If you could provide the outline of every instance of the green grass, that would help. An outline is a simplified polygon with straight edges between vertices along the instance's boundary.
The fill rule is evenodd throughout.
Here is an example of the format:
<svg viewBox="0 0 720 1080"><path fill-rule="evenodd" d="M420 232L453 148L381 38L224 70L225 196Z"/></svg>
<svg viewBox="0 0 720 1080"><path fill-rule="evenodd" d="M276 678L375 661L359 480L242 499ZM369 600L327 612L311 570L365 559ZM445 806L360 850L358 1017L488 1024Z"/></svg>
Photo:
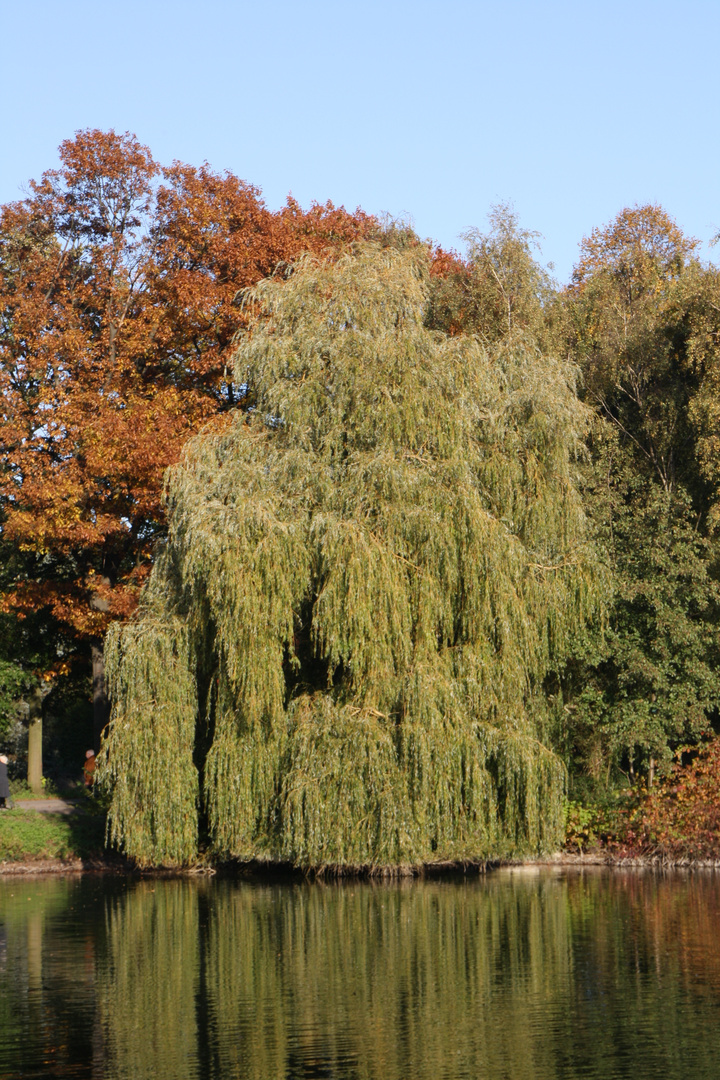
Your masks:
<svg viewBox="0 0 720 1080"><path fill-rule="evenodd" d="M21 861L26 859L51 858L69 859L98 857L104 853L105 819L103 813L92 813L68 816L16 809L7 811L0 811L0 861Z"/></svg>
<svg viewBox="0 0 720 1080"><path fill-rule="evenodd" d="M77 799L86 796L86 789L81 782L73 783L59 783L49 778L43 778L43 790L38 794L33 792L24 779L15 779L10 781L11 799L34 800L60 797Z"/></svg>

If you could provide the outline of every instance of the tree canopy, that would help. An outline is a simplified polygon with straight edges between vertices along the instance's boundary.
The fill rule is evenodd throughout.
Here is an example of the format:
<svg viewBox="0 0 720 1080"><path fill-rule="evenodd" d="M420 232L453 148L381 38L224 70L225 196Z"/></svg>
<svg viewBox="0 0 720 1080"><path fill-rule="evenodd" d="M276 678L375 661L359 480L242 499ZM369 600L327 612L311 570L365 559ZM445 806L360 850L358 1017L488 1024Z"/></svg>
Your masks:
<svg viewBox="0 0 720 1080"><path fill-rule="evenodd" d="M234 335L245 317L234 297L304 250L324 251L362 235L375 226L371 217L326 205L303 212L293 199L276 214L267 210L257 189L234 176L178 164L163 170L133 135L89 130L61 143L60 166L30 184L29 197L1 208L0 225L0 503L3 539L16 550L0 584L2 609L32 618L39 612L53 630L44 668L58 668L93 650L98 655L109 622L129 617L151 565L153 546L165 529L161 496L164 470L177 459L186 440L213 417L238 404L246 378L236 387L227 375ZM95 686L102 687L101 662Z"/></svg>
<svg viewBox="0 0 720 1080"><path fill-rule="evenodd" d="M588 644L584 663L568 666L565 702L572 711L570 758L579 774L585 769L604 785L618 767L632 778L644 774L652 784L657 769L668 769L677 746L699 740L710 730L720 702L718 551L712 524L715 476L707 458L714 434L718 284L717 270L702 266L694 254L696 246L658 205L624 209L613 221L584 240L572 285L563 298L569 347L583 373L582 395L597 411L583 483L584 501L616 587L605 638Z"/></svg>
<svg viewBox="0 0 720 1080"><path fill-rule="evenodd" d="M541 354L525 337L509 335L491 352L474 337L451 338L425 328L429 262L426 249L361 244L335 261L303 257L286 280L266 279L245 297L255 313L235 355L236 379L248 379L255 404L221 431L194 438L166 482L169 534L134 618L109 632L108 661L113 710L103 773L112 790L111 835L140 861L180 864L196 857L200 806L205 810L211 849L220 856L287 858L299 864L389 864L543 849L559 841L564 767L544 741L541 680L565 654L578 627L597 613L601 595L574 477L589 415L575 395L573 367Z"/></svg>

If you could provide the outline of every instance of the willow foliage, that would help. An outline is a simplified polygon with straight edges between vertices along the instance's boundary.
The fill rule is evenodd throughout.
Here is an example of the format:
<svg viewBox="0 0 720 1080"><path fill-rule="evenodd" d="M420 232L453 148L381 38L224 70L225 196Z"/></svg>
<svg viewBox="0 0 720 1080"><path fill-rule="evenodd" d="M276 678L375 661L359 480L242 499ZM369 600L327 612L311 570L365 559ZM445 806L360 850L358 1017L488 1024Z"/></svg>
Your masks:
<svg viewBox="0 0 720 1080"><path fill-rule="evenodd" d="M135 620L111 633L108 661L113 710L106 765L113 786L112 835L140 861L184 862L193 857L199 809L204 813L215 854L290 859L301 865L382 865L538 850L558 842L563 765L544 743L542 679L599 603L573 469L587 417L575 394L572 369L512 335L490 353L474 338L448 338L423 326L427 295L427 252L361 245L336 262L300 261L287 280L267 279L250 294L258 316L237 349L235 379L252 385L256 408L236 415L227 430L197 437L166 481L170 534Z"/></svg>

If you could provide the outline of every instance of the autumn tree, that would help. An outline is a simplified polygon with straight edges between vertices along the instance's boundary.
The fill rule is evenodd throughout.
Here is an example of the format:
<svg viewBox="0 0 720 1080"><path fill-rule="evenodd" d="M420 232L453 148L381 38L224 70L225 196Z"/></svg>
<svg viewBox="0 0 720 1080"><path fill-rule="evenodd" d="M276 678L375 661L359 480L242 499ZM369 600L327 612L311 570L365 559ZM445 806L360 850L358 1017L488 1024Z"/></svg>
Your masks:
<svg viewBox="0 0 720 1080"><path fill-rule="evenodd" d="M25 615L45 607L62 632L56 651L64 656L77 635L92 641L98 677L102 638L110 608L121 615L131 610L140 570L126 560L128 534L143 529L131 492L116 481L124 471L122 439L133 355L143 348L145 336L137 305L148 254L142 229L150 209L156 167L148 151L132 138L89 132L61 145L61 169L46 173L26 201L3 208L0 236L0 264L4 331L0 348L3 527L4 538L26 555L13 589L5 594L5 604ZM112 437L103 437L109 419Z"/></svg>
<svg viewBox="0 0 720 1080"><path fill-rule="evenodd" d="M438 248L433 257L430 299L427 317L428 325L448 333L475 333L489 345L515 332L522 331L546 343L545 323L554 295L553 285L549 272L538 262L540 235L521 227L518 217L510 205L500 204L493 207L488 215L490 229L486 233L476 228L468 230L463 237L467 245L465 258Z"/></svg>
<svg viewBox="0 0 720 1080"><path fill-rule="evenodd" d="M687 274L697 242L686 238L668 215L657 205L625 209L605 230L597 229L581 243L581 257L573 273L576 352L583 369L587 394L613 426L625 435L667 492L671 492L686 463L693 469L695 464L681 451L689 439L687 407L693 384L685 377L682 326L676 304L680 282Z"/></svg>
<svg viewBox="0 0 720 1080"><path fill-rule="evenodd" d="M557 844L562 820L563 765L545 742L542 680L598 606L599 590L573 475L589 415L574 393L573 370L511 336L490 352L473 336L449 338L423 327L429 295L426 249L362 244L336 261L302 258L285 282L270 278L252 292L254 315L234 358L234 380L248 379L256 399L253 411L235 414L224 431L197 436L168 477L169 534L133 619L110 630L108 657L113 709L103 774L112 794L111 837L141 862L174 864L191 861L198 851L199 807L204 807L213 851L220 856L287 858L299 864L383 864L535 851Z"/></svg>
<svg viewBox="0 0 720 1080"><path fill-rule="evenodd" d="M86 130L60 146L60 168L44 174L25 200L3 207L0 223L0 400L2 537L15 551L13 579L4 585L4 609L29 618L41 611L54 627L44 667L57 670L90 644L94 660L96 741L105 722L102 639L110 622L129 616L151 563L153 546L165 528L161 496L163 474L190 435L237 401L247 390L227 376L232 338L245 317L239 301L241 291L307 248L319 250L351 240L375 227L372 219L327 205L304 212L291 200L279 214L267 211L256 189L232 176L176 164L163 171L133 135Z"/></svg>
<svg viewBox="0 0 720 1080"><path fill-rule="evenodd" d="M242 302L244 290L283 268L305 250L318 253L342 246L378 230L374 219L357 210L353 216L329 203L304 212L292 197L281 211L272 214L263 204L259 190L229 173L219 176L206 165L198 169L177 163L164 171L152 228L151 298L158 316L154 330L152 355L147 360L164 379L170 378L184 391L210 398L218 411L246 401L247 389L245 378L236 386L231 377L233 339L247 321L248 311Z"/></svg>

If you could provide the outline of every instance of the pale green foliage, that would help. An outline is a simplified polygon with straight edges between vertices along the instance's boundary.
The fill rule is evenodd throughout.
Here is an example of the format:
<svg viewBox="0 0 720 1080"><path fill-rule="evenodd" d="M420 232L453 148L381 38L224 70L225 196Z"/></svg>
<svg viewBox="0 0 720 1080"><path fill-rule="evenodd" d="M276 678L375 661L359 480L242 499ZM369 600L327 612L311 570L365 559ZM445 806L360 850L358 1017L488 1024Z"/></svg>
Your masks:
<svg viewBox="0 0 720 1080"><path fill-rule="evenodd" d="M251 384L257 405L252 414L239 414L225 431L196 438L168 479L169 537L135 622L113 631L108 659L114 707L107 757L113 772L112 833L132 855L147 861L187 861L191 833L160 824L160 803L182 818L195 795L195 766L199 767L212 847L219 854L290 859L300 864L383 865L436 858L485 856L545 848L561 839L563 767L543 743L541 682L550 664L563 656L578 625L592 616L599 601L573 469L587 420L575 394L572 368L541 355L522 338L511 335L491 353L473 338L448 338L424 329L428 253L420 246L402 252L365 244L334 263L304 259L285 280L263 281L248 298L259 314L238 345L235 378Z"/></svg>
<svg viewBox="0 0 720 1080"><path fill-rule="evenodd" d="M486 233L474 228L463 234L468 246L467 258L470 269L469 291L472 296L479 333L486 340L509 333L519 326L537 337L542 335L543 312L550 302L553 292L553 285L549 272L538 263L533 250L539 250L540 234L520 227L518 218L510 204L497 204L489 213L490 232Z"/></svg>
<svg viewBox="0 0 720 1080"><path fill-rule="evenodd" d="M449 272L437 274L432 278L426 325L453 334L462 332L476 334L489 347L511 334L522 332L534 338L537 343L545 343L555 318L550 315L551 309L557 310L556 296L549 268L544 269L537 260L539 235L521 227L517 216L509 204L500 204L492 208L488 216L490 228L486 233L474 228L466 232L467 254L463 262L451 258Z"/></svg>
<svg viewBox="0 0 720 1080"><path fill-rule="evenodd" d="M151 853L152 860L160 864L191 860L197 849L197 815L198 777L191 761L197 708L194 680L190 672L187 629L182 621L170 617L159 622L149 602L144 618L125 627L122 634L111 634L108 646L108 661L112 674L110 685L113 698L113 753L103 755L101 766L104 780L113 787L113 802L109 817L109 838L117 842L127 837L134 853Z"/></svg>

